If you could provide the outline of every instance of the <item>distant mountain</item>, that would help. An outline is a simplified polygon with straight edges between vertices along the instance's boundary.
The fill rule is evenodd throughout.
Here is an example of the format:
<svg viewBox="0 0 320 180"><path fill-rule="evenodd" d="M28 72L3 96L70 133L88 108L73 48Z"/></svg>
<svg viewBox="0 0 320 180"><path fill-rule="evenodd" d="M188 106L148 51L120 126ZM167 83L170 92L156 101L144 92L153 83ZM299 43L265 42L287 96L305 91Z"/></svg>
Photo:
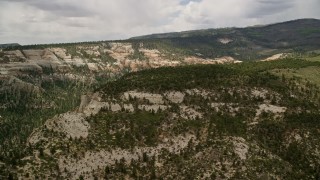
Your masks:
<svg viewBox="0 0 320 180"><path fill-rule="evenodd" d="M156 41L164 42L176 48L181 48L188 51L191 54L198 54L206 58L214 58L224 56L231 56L237 59L244 60L255 60L263 58L279 52L307 51L319 49L320 45L320 20L314 19L301 19L269 25L248 27L246 28L231 28L213 29L199 30L149 35L130 38L131 40L142 41Z"/></svg>
<svg viewBox="0 0 320 180"><path fill-rule="evenodd" d="M11 43L9 44L0 44L0 49L2 49L12 47L17 47L22 46L20 44L16 43Z"/></svg>
<svg viewBox="0 0 320 180"><path fill-rule="evenodd" d="M257 44L272 48L301 47L312 47L320 45L320 20L312 19L302 19L280 23L260 27L244 28L239 30L247 37Z"/></svg>
<svg viewBox="0 0 320 180"><path fill-rule="evenodd" d="M166 38L183 38L197 36L212 36L220 34L230 34L235 33L239 31L242 32L246 30L255 31L264 31L268 32L277 31L279 30L280 32L279 36L285 34L281 34L284 32L288 32L295 33L301 35L307 35L311 34L320 33L320 20L316 19L297 19L299 20L294 20L285 22L266 25L253 26L244 28L234 28L236 27L224 28L214 29L214 28L198 30L194 30L178 32L163 33L146 35L133 37L130 39L154 39L159 38L157 39ZM268 34L263 34L266 35Z"/></svg>

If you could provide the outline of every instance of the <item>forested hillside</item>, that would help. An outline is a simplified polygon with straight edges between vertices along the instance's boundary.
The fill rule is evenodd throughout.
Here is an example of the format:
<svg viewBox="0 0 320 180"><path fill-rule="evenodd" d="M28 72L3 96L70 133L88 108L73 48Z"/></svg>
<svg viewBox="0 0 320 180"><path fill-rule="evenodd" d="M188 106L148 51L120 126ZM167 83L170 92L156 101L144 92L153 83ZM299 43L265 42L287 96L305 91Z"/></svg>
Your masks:
<svg viewBox="0 0 320 180"><path fill-rule="evenodd" d="M99 178L112 179L116 178L143 179L168 178L205 179L209 178L236 179L276 178L283 179L319 179L320 156L318 152L319 142L319 108L320 104L319 89L320 84L307 77L298 77L306 74L302 73L312 68L320 70L320 62L289 58L282 60L267 62L254 62L224 65L198 65L179 67L165 67L130 73L97 89L95 94L83 97L79 110L63 114L49 120L29 138L28 152L33 156L20 162L19 178L34 177L45 178L49 176L58 178L85 179ZM289 75L292 70L297 75ZM68 129L71 125L76 128Z"/></svg>

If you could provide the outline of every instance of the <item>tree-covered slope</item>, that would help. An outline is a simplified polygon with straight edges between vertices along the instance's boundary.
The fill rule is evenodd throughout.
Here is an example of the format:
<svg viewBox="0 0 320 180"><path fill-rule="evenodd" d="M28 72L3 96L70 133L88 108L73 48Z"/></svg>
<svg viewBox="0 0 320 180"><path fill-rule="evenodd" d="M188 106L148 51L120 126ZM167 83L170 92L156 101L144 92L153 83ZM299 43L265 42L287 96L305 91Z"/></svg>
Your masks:
<svg viewBox="0 0 320 180"><path fill-rule="evenodd" d="M18 177L23 178L46 178L50 176L57 178L85 179L102 178L109 179L120 178L135 179L139 178L146 179L254 179L262 178L295 179L319 179L320 156L319 152L319 108L320 104L319 85L308 80L308 76L304 78L288 75L283 72L295 71L303 73L307 68L320 68L320 63L296 59L285 59L271 62L256 62L228 65L203 65L176 67L165 67L130 73L113 82L109 82L97 90L95 94L82 97L82 102L79 110L60 115L47 121L44 126L34 132L29 138L28 151L31 156L20 161Z"/></svg>

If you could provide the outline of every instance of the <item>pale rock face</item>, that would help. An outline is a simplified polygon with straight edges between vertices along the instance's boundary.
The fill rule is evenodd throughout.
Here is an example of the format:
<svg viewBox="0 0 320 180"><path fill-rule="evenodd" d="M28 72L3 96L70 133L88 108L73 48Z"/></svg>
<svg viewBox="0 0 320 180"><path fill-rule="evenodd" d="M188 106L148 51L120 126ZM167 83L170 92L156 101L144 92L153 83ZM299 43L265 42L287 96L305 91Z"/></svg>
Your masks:
<svg viewBox="0 0 320 180"><path fill-rule="evenodd" d="M37 64L43 67L51 67L55 68L59 65L61 64L61 63L57 57L56 57L54 53L47 49L43 50L23 50L24 54L27 56L28 60L28 62L32 62Z"/></svg>
<svg viewBox="0 0 320 180"><path fill-rule="evenodd" d="M241 137L234 137L232 143L233 141L234 149L235 154L237 154L241 160L245 160L247 159L247 155L249 148L250 147L246 144L246 140Z"/></svg>
<svg viewBox="0 0 320 180"><path fill-rule="evenodd" d="M92 99L88 105L87 105L83 111L83 113L87 116L94 115L98 113L101 109L109 106L109 104L105 102L101 102L93 99L93 101Z"/></svg>
<svg viewBox="0 0 320 180"><path fill-rule="evenodd" d="M79 111L78 109L79 112L83 112L85 107L90 103L91 99L91 96L87 95L82 95L81 98L81 103L79 107Z"/></svg>
<svg viewBox="0 0 320 180"><path fill-rule="evenodd" d="M97 64L98 63L87 63L89 70L96 72L100 71L99 70L99 68Z"/></svg>
<svg viewBox="0 0 320 180"><path fill-rule="evenodd" d="M25 57L20 50L16 50L12 51L6 51L4 52L6 56L10 57L8 58L13 58L17 57L20 58L25 59Z"/></svg>
<svg viewBox="0 0 320 180"><path fill-rule="evenodd" d="M80 113L70 112L68 113L62 114L54 117L46 122L45 125L47 128L52 130L56 132L60 132L66 134L68 138L69 137L74 138L86 138L88 135L90 126L88 122L85 120L85 116Z"/></svg>
<svg viewBox="0 0 320 180"><path fill-rule="evenodd" d="M87 65L86 64L84 59L77 57L76 57L72 59L67 59L64 61L68 64L74 65L78 67L83 66Z"/></svg>
<svg viewBox="0 0 320 180"><path fill-rule="evenodd" d="M44 141L48 139L46 138L44 138L44 134L43 133L40 129L35 129L37 130L34 130L32 134L29 136L28 141L27 139L28 144L34 145L43 140L44 140Z"/></svg>
<svg viewBox="0 0 320 180"><path fill-rule="evenodd" d="M147 56L148 62L148 66L155 68L163 66L177 66L183 64L179 61L173 60L169 60L162 57L160 51L159 51L155 49L151 49L153 50L141 48L138 50L143 53L146 58ZM143 64L143 68L145 65L147 64Z"/></svg>
<svg viewBox="0 0 320 180"><path fill-rule="evenodd" d="M186 57L184 60L185 63L190 64L218 64L235 63L241 63L242 61L235 60L233 57L228 56L224 56L224 57L212 59L206 59L195 57Z"/></svg>
<svg viewBox="0 0 320 180"><path fill-rule="evenodd" d="M57 56L59 56L57 57L66 61L67 60L71 60L71 55L67 55L66 52L67 52L66 49L60 48L49 48L49 50L55 54Z"/></svg>
<svg viewBox="0 0 320 180"><path fill-rule="evenodd" d="M23 50L23 52L26 56L28 59L33 60L38 60L42 59L43 53L44 55L44 51L42 50Z"/></svg>
<svg viewBox="0 0 320 180"><path fill-rule="evenodd" d="M233 40L228 38L222 38L218 39L218 43L219 42L223 44L228 44L232 42L233 42Z"/></svg>
<svg viewBox="0 0 320 180"><path fill-rule="evenodd" d="M198 118L202 118L203 116L203 114L190 107L186 106L180 106L180 109L181 117L185 119L189 119L194 120Z"/></svg>
<svg viewBox="0 0 320 180"><path fill-rule="evenodd" d="M215 62L218 64L233 63L237 62L238 63L242 61L237 61L232 57L229 56L225 56L220 58L215 58L214 61Z"/></svg>
<svg viewBox="0 0 320 180"><path fill-rule="evenodd" d="M258 117L263 111L268 112L270 112L276 114L284 113L285 112L287 108L286 107L282 107L268 104L263 104L259 105L259 108L256 113L256 117Z"/></svg>
<svg viewBox="0 0 320 180"><path fill-rule="evenodd" d="M9 73L9 72L6 68L0 67L0 75L8 75Z"/></svg>
<svg viewBox="0 0 320 180"><path fill-rule="evenodd" d="M138 71L140 66L142 66L138 63L132 63L130 64L130 68L133 72L137 72Z"/></svg>
<svg viewBox="0 0 320 180"><path fill-rule="evenodd" d="M43 49L45 50L23 50L23 55L22 52L17 50L17 51L8 52L13 59L18 58L22 59L25 62L19 62L4 64L0 65L8 72L5 74L12 74L14 75L18 73L18 71L30 71L42 72L42 67L52 68L55 69L59 66L63 64L62 63L56 56L53 52L48 49ZM26 59L24 56L25 53Z"/></svg>
<svg viewBox="0 0 320 180"><path fill-rule="evenodd" d="M288 56L286 55L288 54L282 53L278 53L280 54L276 54L263 60L260 61L272 61L282 59Z"/></svg>
<svg viewBox="0 0 320 180"><path fill-rule="evenodd" d="M94 50L85 50L85 51L87 54L96 56L96 57L101 55L99 51L95 50L95 48L92 49ZM99 47L98 46L98 48L99 48Z"/></svg>
<svg viewBox="0 0 320 180"><path fill-rule="evenodd" d="M88 136L90 125L84 118L96 114L102 109L100 108L109 107L109 104L105 102L101 102L101 98L98 92L94 94L84 95L81 98L81 103L79 108L77 112L69 112L56 116L53 118L46 121L45 126L48 129L50 129L56 132L60 132L65 134L69 137L74 138L81 138L79 137L85 138ZM39 132L35 132L30 138L29 142L36 143L35 139L41 139L41 131ZM117 110L122 108L117 104L111 104L111 109Z"/></svg>
<svg viewBox="0 0 320 180"><path fill-rule="evenodd" d="M251 92L254 97L266 98L266 96L268 92L267 90L263 89L262 90L254 89L255 90L251 90L253 91Z"/></svg>
<svg viewBox="0 0 320 180"><path fill-rule="evenodd" d="M181 92L175 91L170 91L172 92L167 92L165 95L166 98L170 101L174 103L182 103L184 99L185 94Z"/></svg>
<svg viewBox="0 0 320 180"><path fill-rule="evenodd" d="M182 64L181 63L180 61L174 61L163 59L151 59L153 60L149 60L149 64L152 68L156 68L166 66L174 67Z"/></svg>
<svg viewBox="0 0 320 180"><path fill-rule="evenodd" d="M272 113L274 118L279 117L280 117L284 114L282 113L285 113L287 109L286 107L282 107L274 105L266 104L260 104L256 110L256 115L252 122L248 125L257 125L259 122L258 123L259 117L263 112Z"/></svg>
<svg viewBox="0 0 320 180"><path fill-rule="evenodd" d="M51 63L50 61L44 60L37 60L37 62L34 62L41 67L51 68L56 69L58 65L57 63Z"/></svg>
<svg viewBox="0 0 320 180"><path fill-rule="evenodd" d="M136 147L131 150L115 149L111 151L107 151L103 150L94 152L87 151L83 157L79 161L69 157L61 157L58 161L59 169L62 174L65 178L67 174L71 174L72 179L78 179L80 175L83 175L85 179L93 179L92 171L99 171L99 167L103 167L107 165L113 165L117 160L124 159L128 164L132 160L136 160L140 157L141 158L144 152L149 156L158 156L163 149L165 149L174 154L179 154L181 149L187 148L189 142L192 138L195 144L199 143L193 139L197 138L191 134L186 134L185 136L181 136L173 137L167 142L159 145L155 147Z"/></svg>
<svg viewBox="0 0 320 180"><path fill-rule="evenodd" d="M109 103L101 101L101 98L99 93L95 93L93 94L83 95L81 98L81 102L80 106L78 110L79 113L84 113L85 116L88 116L97 114L102 108L106 108L110 106Z"/></svg>
<svg viewBox="0 0 320 180"><path fill-rule="evenodd" d="M131 44L129 43L109 43L110 47L111 45L111 50L117 53L133 53L134 51Z"/></svg>
<svg viewBox="0 0 320 180"><path fill-rule="evenodd" d="M0 88L0 92L6 90L10 90L11 88L12 87L17 90L29 93L39 93L43 91L43 89L30 83L25 82L19 79L14 77L15 76L8 76L6 79L8 80L4 82Z"/></svg>
<svg viewBox="0 0 320 180"><path fill-rule="evenodd" d="M111 103L110 106L110 108L112 112L116 112L121 111L122 108L121 108L120 104L115 103Z"/></svg>
<svg viewBox="0 0 320 180"><path fill-rule="evenodd" d="M46 48L43 52L42 59L48 60L56 62L59 62L58 58L56 57L54 53L47 49Z"/></svg>
<svg viewBox="0 0 320 180"><path fill-rule="evenodd" d="M192 56L190 57L186 57L184 60L185 63L188 64L216 64L216 62L215 62L211 59L205 59Z"/></svg>
<svg viewBox="0 0 320 180"><path fill-rule="evenodd" d="M110 50L105 50L104 52L108 53L108 54L119 62L120 61L128 59L128 56L134 53L134 51L132 47L131 43L110 43L108 44L112 47L111 48Z"/></svg>
<svg viewBox="0 0 320 180"><path fill-rule="evenodd" d="M156 58L160 57L160 52L159 51L155 49L152 50L148 49L144 49L142 48L138 50L143 53L144 53L144 55L150 58Z"/></svg>
<svg viewBox="0 0 320 180"><path fill-rule="evenodd" d="M124 104L123 106L125 110L129 111L130 112L134 112L135 110L132 104Z"/></svg>

